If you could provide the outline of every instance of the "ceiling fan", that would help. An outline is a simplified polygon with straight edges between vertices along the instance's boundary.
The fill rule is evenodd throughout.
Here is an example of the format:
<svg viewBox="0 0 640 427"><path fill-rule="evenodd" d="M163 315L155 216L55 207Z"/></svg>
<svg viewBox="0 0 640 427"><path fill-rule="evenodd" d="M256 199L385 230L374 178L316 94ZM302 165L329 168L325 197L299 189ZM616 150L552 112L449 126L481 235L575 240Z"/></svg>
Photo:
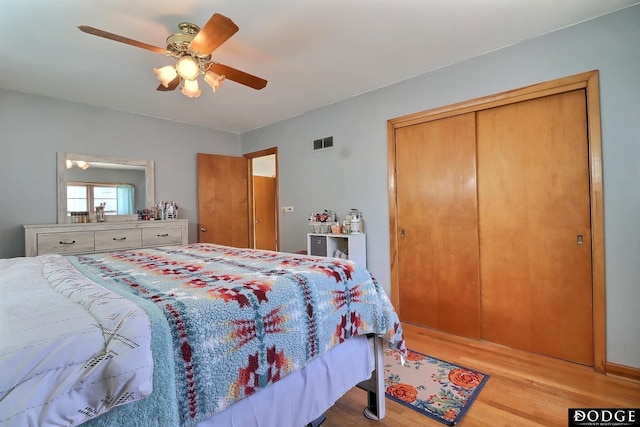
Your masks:
<svg viewBox="0 0 640 427"><path fill-rule="evenodd" d="M201 73L204 79L212 88L215 93L225 78L258 90L262 89L267 85L267 81L261 78L211 60L211 53L240 29L231 19L215 12L202 29L193 23L183 22L177 25L180 32L169 36L166 41L166 49L135 40L85 25L77 26L80 30L86 33L137 47L177 59L176 65L153 69L161 83L156 89L160 91L173 91L183 82L182 93L190 97L198 97L202 91L198 88L197 78Z"/></svg>

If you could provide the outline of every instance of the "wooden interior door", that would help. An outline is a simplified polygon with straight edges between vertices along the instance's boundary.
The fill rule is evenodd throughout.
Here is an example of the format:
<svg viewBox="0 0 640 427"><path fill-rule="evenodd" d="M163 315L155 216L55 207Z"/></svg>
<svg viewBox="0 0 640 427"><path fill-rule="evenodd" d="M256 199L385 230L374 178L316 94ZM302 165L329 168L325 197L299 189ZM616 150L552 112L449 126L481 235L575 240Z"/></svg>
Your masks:
<svg viewBox="0 0 640 427"><path fill-rule="evenodd" d="M198 190L199 242L213 243L230 246L245 248L249 247L248 182L248 162L247 158L197 153L198 179Z"/></svg>
<svg viewBox="0 0 640 427"><path fill-rule="evenodd" d="M402 321L422 325L455 334L476 338L480 338L478 242L477 223L475 125L474 114L470 113L396 129L396 210L397 216L396 245L398 254L399 314Z"/></svg>
<svg viewBox="0 0 640 427"><path fill-rule="evenodd" d="M587 134L585 92L581 89L484 110L477 113L478 185L482 301L482 335L485 340L593 366L593 325L588 145Z"/></svg>
<svg viewBox="0 0 640 427"><path fill-rule="evenodd" d="M254 229L255 249L277 250L276 221L277 210L275 202L276 194L276 179L272 177L257 176L253 175L253 182Z"/></svg>

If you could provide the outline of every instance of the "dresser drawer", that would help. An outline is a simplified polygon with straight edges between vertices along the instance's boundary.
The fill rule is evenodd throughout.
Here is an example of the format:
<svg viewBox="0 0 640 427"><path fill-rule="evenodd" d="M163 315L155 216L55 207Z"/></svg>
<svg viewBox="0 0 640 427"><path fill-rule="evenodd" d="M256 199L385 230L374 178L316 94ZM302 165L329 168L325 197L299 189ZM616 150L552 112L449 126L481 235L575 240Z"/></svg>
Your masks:
<svg viewBox="0 0 640 427"><path fill-rule="evenodd" d="M140 247L142 241L140 229L115 229L111 230L105 230L95 231L95 251L107 251Z"/></svg>
<svg viewBox="0 0 640 427"><path fill-rule="evenodd" d="M37 236L37 248L38 254L42 254L53 253L62 254L84 252L90 252L94 250L94 231L81 232L73 231L74 232L50 233L39 233Z"/></svg>
<svg viewBox="0 0 640 427"><path fill-rule="evenodd" d="M164 226L166 227L148 228L142 229L142 246L148 246L182 244L182 230L180 226L170 227Z"/></svg>

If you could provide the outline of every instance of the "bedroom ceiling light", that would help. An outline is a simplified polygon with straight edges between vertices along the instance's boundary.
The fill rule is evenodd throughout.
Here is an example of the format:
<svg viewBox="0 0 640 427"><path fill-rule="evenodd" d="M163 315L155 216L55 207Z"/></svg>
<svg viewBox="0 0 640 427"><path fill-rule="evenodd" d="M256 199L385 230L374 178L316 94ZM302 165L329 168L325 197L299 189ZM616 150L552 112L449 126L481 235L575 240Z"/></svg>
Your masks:
<svg viewBox="0 0 640 427"><path fill-rule="evenodd" d="M76 163L76 164L79 168L84 170L85 169L89 168L90 164L88 162L80 160L74 162ZM66 167L67 169L71 169L73 167L74 161L72 160L67 159L66 162Z"/></svg>
<svg viewBox="0 0 640 427"><path fill-rule="evenodd" d="M163 87L172 90L176 88L182 80L183 84L181 91L184 95L191 98L200 96L202 92L198 86L197 78L202 72L204 81L212 88L213 92L217 91L225 78L225 75L220 75L211 70L212 63L203 64L198 58L189 55L185 55L179 58L175 66L165 66L161 68L154 68L154 72Z"/></svg>
<svg viewBox="0 0 640 427"><path fill-rule="evenodd" d="M159 69L154 67L154 72L164 87L168 87L172 80L174 80L178 75L174 67L175 66L166 66Z"/></svg>
<svg viewBox="0 0 640 427"><path fill-rule="evenodd" d="M225 78L225 76L221 76L210 70L208 70L204 75L204 79L206 83L210 85L214 93L218 90L222 83Z"/></svg>
<svg viewBox="0 0 640 427"><path fill-rule="evenodd" d="M176 73L186 80L192 80L196 79L200 72L200 68L198 63L193 57L185 55L178 59L176 66Z"/></svg>
<svg viewBox="0 0 640 427"><path fill-rule="evenodd" d="M199 89L197 80L184 80L184 84L183 86L182 93L188 97L199 97L202 91Z"/></svg>

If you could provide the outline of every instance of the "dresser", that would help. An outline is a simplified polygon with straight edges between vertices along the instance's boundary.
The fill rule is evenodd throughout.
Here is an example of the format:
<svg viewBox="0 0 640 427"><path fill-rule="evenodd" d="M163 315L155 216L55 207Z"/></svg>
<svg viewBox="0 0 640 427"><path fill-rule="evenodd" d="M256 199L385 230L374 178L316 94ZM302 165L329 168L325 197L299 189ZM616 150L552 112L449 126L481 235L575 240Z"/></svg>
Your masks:
<svg viewBox="0 0 640 427"><path fill-rule="evenodd" d="M66 224L54 224L24 225L25 235L25 256L34 256L51 253L64 254L83 254L168 245L188 244L188 219L176 219L161 221L136 221Z"/></svg>

